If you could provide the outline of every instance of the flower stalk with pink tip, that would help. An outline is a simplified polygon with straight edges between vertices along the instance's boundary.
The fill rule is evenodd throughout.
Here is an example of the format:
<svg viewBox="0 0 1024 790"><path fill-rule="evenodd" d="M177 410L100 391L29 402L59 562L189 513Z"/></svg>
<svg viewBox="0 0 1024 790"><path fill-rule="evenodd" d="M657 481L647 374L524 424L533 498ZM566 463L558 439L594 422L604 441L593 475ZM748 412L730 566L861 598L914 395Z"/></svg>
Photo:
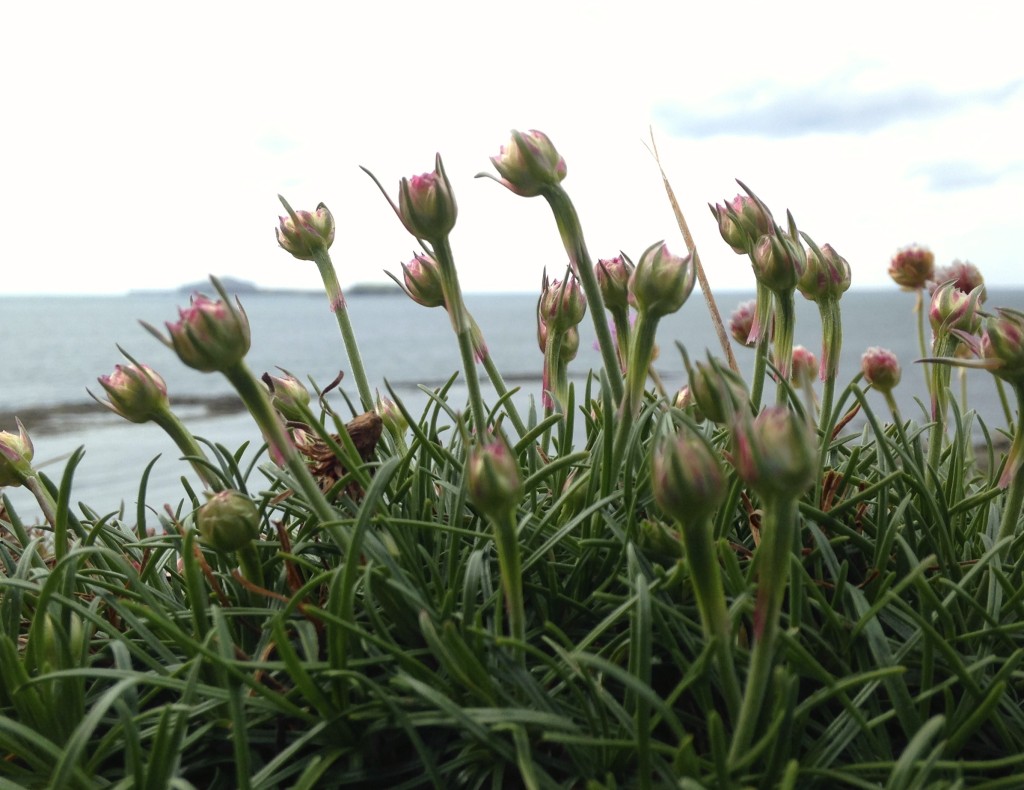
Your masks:
<svg viewBox="0 0 1024 790"><path fill-rule="evenodd" d="M315 263L321 276L331 309L336 318L359 394L362 406L366 411L373 407L373 399L344 297L329 251L335 236L335 222L332 214L323 203L319 204L315 212L295 211L280 194L279 199L288 215L280 218L276 234L279 245L298 260L309 260Z"/></svg>

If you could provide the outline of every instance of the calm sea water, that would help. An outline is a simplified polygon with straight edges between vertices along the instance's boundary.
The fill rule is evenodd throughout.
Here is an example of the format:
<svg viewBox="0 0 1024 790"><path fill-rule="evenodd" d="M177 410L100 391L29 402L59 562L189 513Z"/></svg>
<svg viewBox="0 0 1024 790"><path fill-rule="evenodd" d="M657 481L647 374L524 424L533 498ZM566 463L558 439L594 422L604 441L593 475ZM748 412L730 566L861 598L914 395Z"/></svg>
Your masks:
<svg viewBox="0 0 1024 790"><path fill-rule="evenodd" d="M14 416L19 414L34 439L37 460L51 477L60 478L67 455L84 444L87 454L77 471L73 501L81 501L100 511L111 510L123 502L132 507L143 467L159 454L150 487L150 502L177 501L181 496L180 476L189 472L170 439L154 426L129 424L90 401L85 388L98 393L97 376L110 373L121 358L116 344L161 373L167 382L172 405L194 433L233 449L259 435L247 413L209 414L204 406L209 399L231 397L232 391L221 375L193 372L138 325L140 318L158 327L177 318L177 308L188 301L177 293L104 297L0 297L0 356L5 374L0 381L0 429L14 431ZM367 295L350 298L349 308L371 385L385 392L385 380L416 414L428 401L417 385L438 386L459 368L459 354L445 311L424 308L401 296ZM246 361L257 375L280 367L324 385L349 368L335 320L321 295L262 294L242 299L252 327L252 350ZM912 295L894 290L849 292L843 297L844 343L839 382L843 386L859 369L859 357L866 347L877 344L894 350L904 366L904 379L897 391L905 416L921 415L914 397L924 398L923 375L913 361L919 357ZM534 326L535 295L467 295L467 301L509 386L522 387L520 402L539 397L541 361ZM661 354L655 365L670 391L685 384L685 373L674 342L682 342L694 359L718 347L703 300L697 292L681 311L663 322L659 331ZM967 376L969 404L994 428L1005 424L990 374L972 370ZM797 341L819 354L821 339L816 306L798 297ZM600 363L589 313L581 327L580 352L569 373L579 381ZM1024 290L991 289L987 305L1024 309ZM719 306L725 317L752 293L719 292ZM20 509L32 510L31 500L18 490L7 492ZM736 349L738 359L748 372L752 364L752 351ZM455 389L453 403L462 404L465 390ZM354 397L354 383L344 380L343 387Z"/></svg>

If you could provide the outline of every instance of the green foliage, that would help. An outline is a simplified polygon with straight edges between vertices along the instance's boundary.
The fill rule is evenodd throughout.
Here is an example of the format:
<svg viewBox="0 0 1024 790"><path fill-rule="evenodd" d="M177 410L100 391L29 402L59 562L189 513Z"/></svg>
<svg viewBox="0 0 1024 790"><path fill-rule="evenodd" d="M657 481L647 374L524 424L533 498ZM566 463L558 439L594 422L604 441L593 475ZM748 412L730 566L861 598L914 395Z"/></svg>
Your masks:
<svg viewBox="0 0 1024 790"><path fill-rule="evenodd" d="M271 456L183 439L209 479L251 497L261 525L244 575L233 553L215 551L197 540L198 494L187 487L177 506L147 501L147 466L133 514L71 508L76 454L58 486L37 475L52 523L27 527L5 498L0 513L0 787L394 788L1009 787L1024 785L1024 590L1019 480L1004 489L987 428L950 398L951 419L936 426L876 414L857 377L819 414L782 380L778 402L815 435L817 466L806 490L758 495L730 464L749 437L750 411L726 427L697 421L655 388L637 400L624 395L618 359L613 370L595 371L579 394L570 386L562 408L520 418L502 384L496 403L469 403L472 419L505 436L523 482L508 522L494 523L469 501L466 474L475 439L447 385L432 393L418 418L394 398L409 430L381 434L367 450L357 429L326 409L290 430L304 463L275 463ZM669 432L692 431L723 463L721 503L692 529L702 537L699 567L692 567L675 522L654 503L651 463ZM568 197L557 182L546 193L577 266L590 265ZM515 563L500 563L494 535L519 546ZM256 393L245 391L256 420L270 419ZM605 310L589 288L590 310L602 322ZM517 586L502 578L502 568L518 567ZM973 452L979 426L987 446Z"/></svg>

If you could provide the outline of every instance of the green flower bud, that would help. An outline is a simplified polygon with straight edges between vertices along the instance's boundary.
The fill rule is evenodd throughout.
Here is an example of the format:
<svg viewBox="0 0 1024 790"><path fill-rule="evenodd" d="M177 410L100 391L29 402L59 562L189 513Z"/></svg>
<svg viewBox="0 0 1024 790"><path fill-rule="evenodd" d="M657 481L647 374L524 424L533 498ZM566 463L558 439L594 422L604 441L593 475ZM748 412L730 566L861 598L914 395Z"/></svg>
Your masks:
<svg viewBox="0 0 1024 790"><path fill-rule="evenodd" d="M989 317L986 321L986 327L981 339L981 356L996 363L991 369L994 374L1014 384L1020 385L1024 384L1024 313L1006 308L997 308L997 316Z"/></svg>
<svg viewBox="0 0 1024 790"><path fill-rule="evenodd" d="M276 231L277 241L282 248L299 260L315 260L317 255L326 252L332 244L335 236L335 222L332 214L323 203L319 204L315 212L301 211L294 211L284 198L279 195L279 199L286 209L288 216L279 217L279 225Z"/></svg>
<svg viewBox="0 0 1024 790"><path fill-rule="evenodd" d="M430 308L445 305L445 300L442 276L438 263L433 257L425 254L417 254L409 263L402 266L404 278L404 290L411 299L421 305Z"/></svg>
<svg viewBox="0 0 1024 790"><path fill-rule="evenodd" d="M775 293L784 293L794 290L806 266L806 254L802 245L794 240L787 234L777 228L774 233L762 235L754 246L752 257L752 265L757 281Z"/></svg>
<svg viewBox="0 0 1024 790"><path fill-rule="evenodd" d="M31 464L34 453L34 448L32 442L20 420L16 419L18 430L17 435L5 431L0 433L0 487L8 486L13 487L21 486L30 477L34 474Z"/></svg>
<svg viewBox="0 0 1024 790"><path fill-rule="evenodd" d="M398 207L398 215L408 231L420 239L434 240L448 236L453 228L457 217L457 207L450 182L446 175L440 155L436 154L434 172L402 179L400 185Z"/></svg>
<svg viewBox="0 0 1024 790"><path fill-rule="evenodd" d="M264 373L261 378L268 388L272 404L277 411L287 420L303 422L307 419L303 408L308 407L311 399L309 391L295 376L283 370L284 375L279 377Z"/></svg>
<svg viewBox="0 0 1024 790"><path fill-rule="evenodd" d="M183 363L202 372L227 371L243 360L250 347L251 340L249 323L244 310L236 299L237 308L229 303L219 283L215 278L211 278L223 298L214 302L202 294L195 295L188 308L179 310L179 321L173 324L165 323L171 339L166 339L154 328L144 324L148 330L162 342L175 351Z"/></svg>
<svg viewBox="0 0 1024 790"><path fill-rule="evenodd" d="M196 523L200 539L206 545L220 552L231 552L239 550L259 537L260 525L260 515L257 506L246 494L232 490L225 490L212 495L207 503L201 506L196 513Z"/></svg>
<svg viewBox="0 0 1024 790"><path fill-rule="evenodd" d="M685 431L678 436L667 439L652 457L652 488L656 502L665 513L680 522L687 523L698 522L713 513L725 494L726 480L718 459L704 438L690 431Z"/></svg>
<svg viewBox="0 0 1024 790"><path fill-rule="evenodd" d="M749 410L750 398L746 384L740 375L711 359L708 363L697 362L692 369L688 364L689 385L695 405L706 418L719 425L729 422L735 413Z"/></svg>
<svg viewBox="0 0 1024 790"><path fill-rule="evenodd" d="M657 242L645 250L629 280L629 303L651 318L657 318L677 312L688 298L695 284L696 270L692 254L681 257L671 254L664 242Z"/></svg>
<svg viewBox="0 0 1024 790"><path fill-rule="evenodd" d="M478 509L487 516L494 519L504 518L516 508L522 496L522 485L518 466L515 456L502 440L495 440L487 444L478 444L470 451L466 470L469 501Z"/></svg>
<svg viewBox="0 0 1024 790"><path fill-rule="evenodd" d="M602 259L598 261L595 271L596 278L606 307L610 309L628 309L628 286L629 280L635 267L623 255L610 259Z"/></svg>
<svg viewBox="0 0 1024 790"><path fill-rule="evenodd" d="M512 131L510 141L506 146L502 146L498 155L490 158L501 177L498 181L518 195L529 197L540 195L546 189L559 184L565 177L567 170L565 160L560 156L548 137L544 133L534 130L526 132Z"/></svg>
<svg viewBox="0 0 1024 790"><path fill-rule="evenodd" d="M741 478L753 489L763 496L799 497L814 480L817 461L813 438L806 422L785 408L776 406L765 409L752 422L747 414L737 421L734 431L734 465Z"/></svg>
<svg viewBox="0 0 1024 790"><path fill-rule="evenodd" d="M884 393L890 392L899 382L901 377L901 368L897 357L892 351L878 347L870 347L863 354L861 360L861 367L865 380L876 389Z"/></svg>
<svg viewBox="0 0 1024 790"><path fill-rule="evenodd" d="M849 264L843 257L839 256L828 243L820 247L820 257L813 247L806 252L806 266L797 283L797 287L806 299L816 302L827 298L838 299L851 285L851 270Z"/></svg>
<svg viewBox="0 0 1024 790"><path fill-rule="evenodd" d="M150 366L134 364L116 365L112 375L99 377L98 381L106 392L108 400L98 402L133 423L144 423L169 410L166 383Z"/></svg>

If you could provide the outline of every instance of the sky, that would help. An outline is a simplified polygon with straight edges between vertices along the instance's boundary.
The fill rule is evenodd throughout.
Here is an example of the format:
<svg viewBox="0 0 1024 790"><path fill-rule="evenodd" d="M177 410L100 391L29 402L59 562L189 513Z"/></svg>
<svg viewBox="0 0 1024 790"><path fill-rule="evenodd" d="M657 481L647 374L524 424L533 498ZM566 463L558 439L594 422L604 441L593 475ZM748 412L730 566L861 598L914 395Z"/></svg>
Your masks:
<svg viewBox="0 0 1024 790"><path fill-rule="evenodd" d="M958 10L928 2L622 2L325 2L53 2L6 4L0 29L4 111L0 125L0 295L120 293L135 289L171 288L215 274L246 279L267 287L319 288L314 264L294 260L275 244L279 192L300 210L325 202L338 222L332 254L342 286L384 280L419 250L360 166L366 166L396 195L400 178L432 170L435 152L443 157L460 209L451 240L464 291L535 291L545 270L560 277L567 259L544 199L517 197L489 179L475 179L516 128L545 131L568 164L564 186L576 205L593 259L625 253L634 259L659 239L679 253L685 248L648 147L652 133L714 289L754 287L749 264L723 244L708 205L733 198L742 179L782 218L787 209L818 244L829 243L851 263L854 287L892 287L885 269L897 248L916 242L932 249L940 266L961 258L976 263L990 285L1024 285L1024 74L1017 3L978 1Z"/></svg>

